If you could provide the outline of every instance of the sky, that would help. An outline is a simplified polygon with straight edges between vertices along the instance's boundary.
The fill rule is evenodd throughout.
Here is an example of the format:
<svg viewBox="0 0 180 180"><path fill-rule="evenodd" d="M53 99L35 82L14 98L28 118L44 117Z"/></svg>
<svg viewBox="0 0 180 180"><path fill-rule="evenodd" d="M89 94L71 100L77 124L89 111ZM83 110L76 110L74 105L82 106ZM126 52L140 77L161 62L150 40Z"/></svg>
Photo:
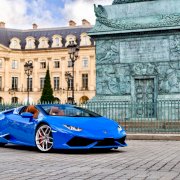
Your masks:
<svg viewBox="0 0 180 180"><path fill-rule="evenodd" d="M111 5L113 0L0 0L0 20L6 23L6 28L27 29L31 29L34 22L38 25L38 28L42 28L59 27L68 26L69 20L73 20L78 24L76 25L81 25L81 20L86 19L93 25L95 24L95 20L94 9L93 4L99 5Z"/></svg>

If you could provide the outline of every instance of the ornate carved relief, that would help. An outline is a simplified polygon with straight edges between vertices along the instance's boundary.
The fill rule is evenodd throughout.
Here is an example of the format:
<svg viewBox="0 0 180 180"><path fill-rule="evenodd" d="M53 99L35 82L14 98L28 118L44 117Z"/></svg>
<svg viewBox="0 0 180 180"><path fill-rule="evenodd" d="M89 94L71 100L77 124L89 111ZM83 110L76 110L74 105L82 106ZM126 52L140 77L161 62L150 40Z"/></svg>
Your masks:
<svg viewBox="0 0 180 180"><path fill-rule="evenodd" d="M134 76L156 76L158 80L158 88L159 94L170 93L179 93L180 91L180 61L177 61L173 62L167 62L161 63L163 62L155 63L141 63L108 65L97 65L97 94L112 95L125 95L129 94L130 96L131 88L131 77Z"/></svg>
<svg viewBox="0 0 180 180"><path fill-rule="evenodd" d="M176 13L172 14L165 14L152 16L144 17L124 18L112 19L108 19L108 15L106 9L102 6L100 5L99 4L97 8L94 4L94 8L95 14L97 18L97 22L95 26L92 31L92 32L107 31L111 31L115 30L117 31L128 30L145 29L152 28L169 27L176 26L180 25L180 14Z"/></svg>
<svg viewBox="0 0 180 180"><path fill-rule="evenodd" d="M130 79L130 75L129 66L119 65L118 66L114 65L98 65L97 68L97 94L116 95L123 95L130 94L130 86L131 84Z"/></svg>
<svg viewBox="0 0 180 180"><path fill-rule="evenodd" d="M140 75L138 76L147 75L145 76L149 75L151 76L153 75L157 75L157 72L155 68L155 64L151 63L138 63L130 65L131 69L131 75L133 76L137 75L136 76Z"/></svg>
<svg viewBox="0 0 180 180"><path fill-rule="evenodd" d="M96 43L97 53L97 64L109 64L120 63L119 52L119 41L115 40L111 40L107 41L108 40L104 40L102 41L98 41L97 45Z"/></svg>
<svg viewBox="0 0 180 180"><path fill-rule="evenodd" d="M169 41L170 39L170 43L168 44L170 44L171 60L178 60L180 55L180 35L172 35L171 37L170 35Z"/></svg>

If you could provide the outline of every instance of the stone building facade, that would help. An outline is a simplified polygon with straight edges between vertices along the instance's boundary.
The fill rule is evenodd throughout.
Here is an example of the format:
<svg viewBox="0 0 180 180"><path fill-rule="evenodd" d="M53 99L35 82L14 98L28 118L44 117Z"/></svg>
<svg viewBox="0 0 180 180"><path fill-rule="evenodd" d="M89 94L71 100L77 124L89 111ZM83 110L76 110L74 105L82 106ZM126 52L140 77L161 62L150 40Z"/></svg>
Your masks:
<svg viewBox="0 0 180 180"><path fill-rule="evenodd" d="M80 46L79 56L75 64L75 78L74 82L75 96L75 102L82 102L92 98L95 94L95 48L93 39L88 36L87 33L92 27L86 19L82 20L82 25L78 26L74 21L69 21L69 27L55 28L43 29L39 29L36 24L33 24L33 28L28 30L23 30L6 28L4 23L0 21L0 102L2 103L19 102L19 103L27 101L27 76L24 71L24 64L29 60L33 62L33 71L32 76L30 76L29 84L30 92L30 102L37 103L40 98L44 84L44 80L47 68L49 65L51 79L51 83L54 93L55 98L62 103L65 103L72 95L72 81L67 82L65 78L65 73L68 72L72 73L72 68L67 49L68 42L73 41Z"/></svg>

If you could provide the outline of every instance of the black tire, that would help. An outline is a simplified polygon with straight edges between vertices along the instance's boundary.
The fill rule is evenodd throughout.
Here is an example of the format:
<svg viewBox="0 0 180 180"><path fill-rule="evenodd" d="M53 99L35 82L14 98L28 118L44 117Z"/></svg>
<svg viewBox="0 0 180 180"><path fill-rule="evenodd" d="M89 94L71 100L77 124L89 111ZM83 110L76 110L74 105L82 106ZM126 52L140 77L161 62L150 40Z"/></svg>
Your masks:
<svg viewBox="0 0 180 180"><path fill-rule="evenodd" d="M52 150L53 148L53 142L52 131L50 126L46 124L42 124L42 125L38 127L36 132L35 139L36 146L39 151L44 152L48 152Z"/></svg>
<svg viewBox="0 0 180 180"><path fill-rule="evenodd" d="M4 147L5 145L5 143L0 143L0 147Z"/></svg>

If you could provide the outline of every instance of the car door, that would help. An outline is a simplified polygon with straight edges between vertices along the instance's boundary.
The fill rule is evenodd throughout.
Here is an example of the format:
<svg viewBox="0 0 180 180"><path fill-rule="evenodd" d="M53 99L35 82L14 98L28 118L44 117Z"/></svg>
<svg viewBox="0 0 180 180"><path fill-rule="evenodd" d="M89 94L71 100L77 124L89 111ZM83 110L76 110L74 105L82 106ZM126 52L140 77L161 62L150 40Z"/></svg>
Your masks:
<svg viewBox="0 0 180 180"><path fill-rule="evenodd" d="M35 126L37 122L36 120L32 118L33 119L22 117L21 114L12 114L7 116L9 122L9 126L10 136L14 142L23 144L21 143L32 145L34 145L34 138L35 130Z"/></svg>

